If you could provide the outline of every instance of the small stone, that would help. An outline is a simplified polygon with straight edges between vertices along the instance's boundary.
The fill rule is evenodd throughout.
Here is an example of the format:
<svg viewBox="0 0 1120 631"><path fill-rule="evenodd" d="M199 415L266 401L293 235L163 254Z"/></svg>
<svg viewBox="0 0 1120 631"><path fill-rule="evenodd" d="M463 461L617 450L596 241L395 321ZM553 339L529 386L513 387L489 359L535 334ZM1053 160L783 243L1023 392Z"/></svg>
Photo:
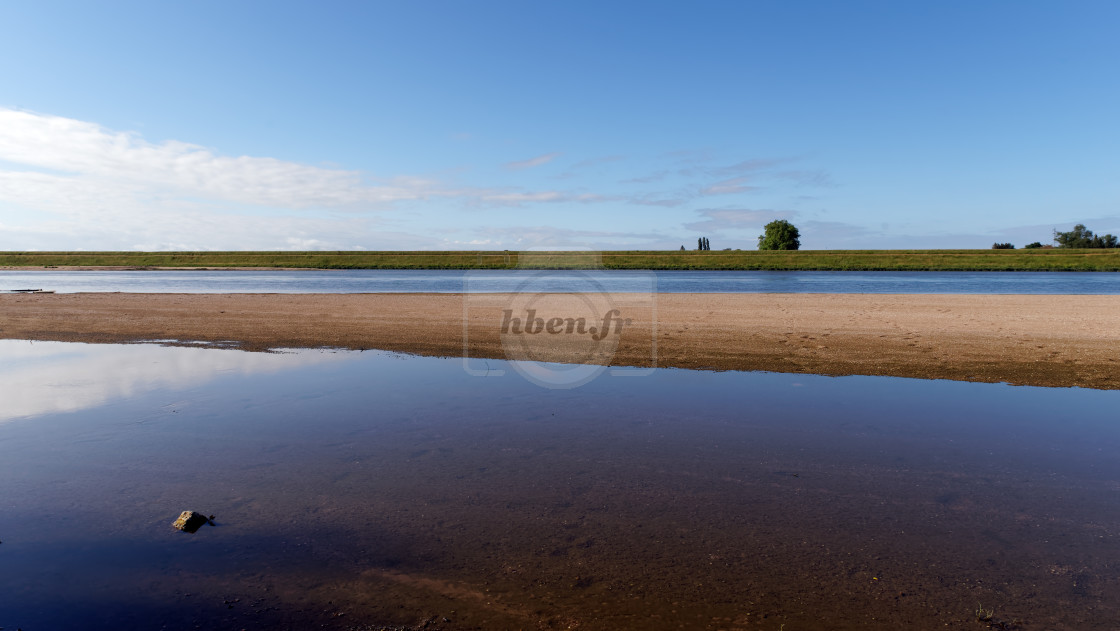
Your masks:
<svg viewBox="0 0 1120 631"><path fill-rule="evenodd" d="M185 532L192 533L196 532L201 526L210 522L204 514L193 511L183 511L178 518L171 524L176 528Z"/></svg>

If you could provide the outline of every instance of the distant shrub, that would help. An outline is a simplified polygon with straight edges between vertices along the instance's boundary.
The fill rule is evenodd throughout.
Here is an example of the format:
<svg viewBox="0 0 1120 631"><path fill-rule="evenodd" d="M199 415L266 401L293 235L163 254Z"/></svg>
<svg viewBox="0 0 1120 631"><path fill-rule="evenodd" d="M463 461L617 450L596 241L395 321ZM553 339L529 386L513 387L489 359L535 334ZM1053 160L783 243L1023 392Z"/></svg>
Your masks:
<svg viewBox="0 0 1120 631"><path fill-rule="evenodd" d="M1110 234L1096 235L1082 224L1077 224L1071 231L1065 232L1054 231L1054 240L1063 248L1117 248L1119 244L1116 236Z"/></svg>
<svg viewBox="0 0 1120 631"><path fill-rule="evenodd" d="M1024 249L1038 249L1044 247L1041 243L1036 241L1036 242L1031 243L1024 246Z"/></svg>
<svg viewBox="0 0 1120 631"><path fill-rule="evenodd" d="M995 243L992 245L992 249L1015 249L1014 245L1010 243Z"/></svg>

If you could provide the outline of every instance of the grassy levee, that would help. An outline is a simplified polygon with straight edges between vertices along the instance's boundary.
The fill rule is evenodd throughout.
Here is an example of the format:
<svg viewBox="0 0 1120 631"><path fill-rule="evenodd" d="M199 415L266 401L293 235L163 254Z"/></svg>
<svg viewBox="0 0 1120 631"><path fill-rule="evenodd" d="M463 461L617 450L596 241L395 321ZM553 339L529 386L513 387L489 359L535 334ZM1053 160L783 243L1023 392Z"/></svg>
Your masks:
<svg viewBox="0 0 1120 631"><path fill-rule="evenodd" d="M366 269L579 269L592 268L658 270L782 270L849 271L1120 271L1120 249L1054 249L1022 250L876 250L724 251L605 251L600 253L572 252L438 251L322 251L130 252L0 252L0 267L114 267L138 269L169 267L192 268L246 267L251 268Z"/></svg>

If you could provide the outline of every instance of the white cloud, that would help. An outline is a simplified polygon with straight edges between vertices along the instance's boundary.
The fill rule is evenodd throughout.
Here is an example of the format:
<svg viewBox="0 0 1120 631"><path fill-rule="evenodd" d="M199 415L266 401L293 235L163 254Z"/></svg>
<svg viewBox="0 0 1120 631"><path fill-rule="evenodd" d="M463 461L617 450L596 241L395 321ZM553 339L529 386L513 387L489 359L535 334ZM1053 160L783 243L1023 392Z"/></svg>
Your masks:
<svg viewBox="0 0 1120 631"><path fill-rule="evenodd" d="M520 170L527 169L543 165L550 162L562 154L554 152L519 161L509 162L504 167L511 170Z"/></svg>
<svg viewBox="0 0 1120 631"><path fill-rule="evenodd" d="M403 241L414 247L437 242L412 234L402 241L399 232L392 237L378 229L384 220L361 211L387 209L395 202L462 195L423 178L398 177L371 184L356 171L311 166L269 158L224 156L199 146L176 141L154 144L131 132L112 131L93 123L48 115L0 108L0 225L0 249L189 250L224 249L352 249L359 247L398 248Z"/></svg>
<svg viewBox="0 0 1120 631"><path fill-rule="evenodd" d="M102 194L107 190L130 191L133 195L155 193L185 195L245 204L290 208L369 208L395 201L421 198L437 192L424 180L405 180L369 186L356 171L322 168L265 157L221 156L201 146L175 141L153 144L134 133L108 130L94 123L60 117L0 108L0 160L50 171L0 171L6 182L1 192L9 196L38 198L45 188L63 187L72 195Z"/></svg>
<svg viewBox="0 0 1120 631"><path fill-rule="evenodd" d="M153 143L136 133L111 130L94 123L57 116L0 108L0 241L0 249L153 249L273 249L438 248L442 242L422 235L429 230L413 218L414 235L404 226L386 230L393 220L409 221L399 213L387 217L384 211L406 203L458 202L470 205L515 206L539 203L598 201L598 195L545 191L524 191L485 187L450 187L427 178L401 175L375 180L353 170L313 166L266 157L228 156L198 145L176 141ZM526 162L540 165L559 154L548 154Z"/></svg>
<svg viewBox="0 0 1120 631"><path fill-rule="evenodd" d="M546 205L553 208L589 204L616 204L614 211L639 213L645 227L658 208L674 208L705 195L755 194L754 178L799 182L815 180L813 172L766 173L773 161L749 160L709 169L705 154L676 155L675 163L688 169L665 169L645 178L623 179L623 172L609 176L614 188L593 191L583 187L534 189L511 186L508 182L460 183L445 171L440 180L403 174L375 178L356 170L327 166L315 166L265 157L223 155L217 150L175 140L154 143L135 132L112 130L92 122L0 107L0 250L56 250L435 249L447 247L448 240L491 243L495 237L475 219L477 209L501 210ZM603 179L597 165L623 162L618 154L575 162L564 176L586 173L588 180ZM504 165L511 170L529 169L553 162L562 154L553 152ZM586 235L605 245L630 246L635 239L620 235ZM578 228L570 213L550 213L555 229ZM679 228L675 219L664 219L662 227L669 233ZM640 161L626 161L634 168L649 169Z"/></svg>

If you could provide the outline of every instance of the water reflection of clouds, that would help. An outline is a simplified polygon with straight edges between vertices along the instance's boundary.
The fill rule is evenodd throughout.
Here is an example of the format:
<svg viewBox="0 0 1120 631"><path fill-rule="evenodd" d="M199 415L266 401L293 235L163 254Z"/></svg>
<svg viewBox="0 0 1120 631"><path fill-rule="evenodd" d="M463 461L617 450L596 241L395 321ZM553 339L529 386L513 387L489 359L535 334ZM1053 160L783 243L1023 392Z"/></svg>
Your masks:
<svg viewBox="0 0 1120 631"><path fill-rule="evenodd" d="M151 344L104 345L16 340L0 340L0 421L44 414L69 412L96 407L112 400L126 398L155 389L179 389L206 383L220 376L274 373L307 365L341 361L351 357L352 353L317 350L302 350L279 353L253 353L235 350L186 347L168 347Z"/></svg>

